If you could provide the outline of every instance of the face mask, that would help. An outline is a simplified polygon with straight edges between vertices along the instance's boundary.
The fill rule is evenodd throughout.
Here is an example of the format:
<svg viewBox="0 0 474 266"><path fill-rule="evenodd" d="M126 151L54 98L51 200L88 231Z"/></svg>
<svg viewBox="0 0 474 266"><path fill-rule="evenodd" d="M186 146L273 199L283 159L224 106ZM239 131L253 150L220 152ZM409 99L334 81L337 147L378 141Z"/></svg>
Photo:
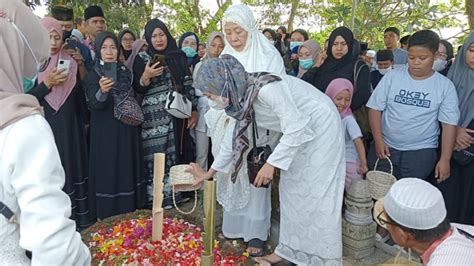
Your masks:
<svg viewBox="0 0 474 266"><path fill-rule="evenodd" d="M189 47L182 47L182 51L185 53L188 58L191 58L195 56L196 55L197 55L196 49L195 51L193 48Z"/></svg>
<svg viewBox="0 0 474 266"><path fill-rule="evenodd" d="M49 64L49 60L44 62L44 63L46 63L41 66L25 36L24 35L16 25L16 24L11 21L9 21L17 32L22 40L24 45L28 48L31 54L32 55L36 65L36 69L34 74L32 78L24 77L23 76L22 81L23 89L25 93L31 90L34 86L39 72L45 70L48 64Z"/></svg>
<svg viewBox="0 0 474 266"><path fill-rule="evenodd" d="M310 69L314 64L314 60L312 58L309 58L305 59L299 59L299 66L304 69Z"/></svg>
<svg viewBox="0 0 474 266"><path fill-rule="evenodd" d="M209 100L209 106L214 109L218 110L222 110L228 107L229 105L229 104L228 100L220 96L218 99L213 100Z"/></svg>
<svg viewBox="0 0 474 266"><path fill-rule="evenodd" d="M72 33L72 30L70 31L63 30L63 41L65 44L66 40L67 40L71 37Z"/></svg>
<svg viewBox="0 0 474 266"><path fill-rule="evenodd" d="M435 59L433 65L432 69L435 71L439 71L438 72L443 70L443 68L444 70L447 63L447 60L442 59L438 58L439 59Z"/></svg>
<svg viewBox="0 0 474 266"><path fill-rule="evenodd" d="M290 50L292 50L297 47L303 44L301 43L303 42L290 42Z"/></svg>
<svg viewBox="0 0 474 266"><path fill-rule="evenodd" d="M387 73L392 70L392 66L389 67L384 69L378 69L378 70L381 75L385 75Z"/></svg>
<svg viewBox="0 0 474 266"><path fill-rule="evenodd" d="M276 42L272 40L268 40L271 45L274 45L275 43Z"/></svg>
<svg viewBox="0 0 474 266"><path fill-rule="evenodd" d="M37 79L39 70L38 70L32 78L23 77L23 82L22 80L23 85L23 89L25 93L26 93L32 89L34 87L36 80Z"/></svg>

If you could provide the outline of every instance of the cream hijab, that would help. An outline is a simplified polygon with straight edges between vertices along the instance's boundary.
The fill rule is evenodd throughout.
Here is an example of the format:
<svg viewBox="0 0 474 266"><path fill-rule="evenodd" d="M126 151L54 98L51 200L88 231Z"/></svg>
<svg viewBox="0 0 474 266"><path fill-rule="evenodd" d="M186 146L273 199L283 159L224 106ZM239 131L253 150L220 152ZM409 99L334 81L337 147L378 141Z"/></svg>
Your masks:
<svg viewBox="0 0 474 266"><path fill-rule="evenodd" d="M0 129L1 129L27 116L42 113L42 109L34 96L23 94L23 77L33 77L38 68L34 55L39 63L46 61L50 53L50 45L49 36L46 30L41 25L39 20L28 8L22 1L12 0L1 0L0 3L0 108ZM28 47L23 38L28 42L32 50Z"/></svg>
<svg viewBox="0 0 474 266"><path fill-rule="evenodd" d="M255 19L249 7L245 5L240 4L230 7L224 14L223 21L224 29L226 23L230 22L238 25L248 32L248 37L246 46L242 52L236 51L225 38L225 47L221 55L228 54L234 56L244 67L247 72L269 72L279 74L286 74L282 57L273 44L271 44L261 31L258 30Z"/></svg>

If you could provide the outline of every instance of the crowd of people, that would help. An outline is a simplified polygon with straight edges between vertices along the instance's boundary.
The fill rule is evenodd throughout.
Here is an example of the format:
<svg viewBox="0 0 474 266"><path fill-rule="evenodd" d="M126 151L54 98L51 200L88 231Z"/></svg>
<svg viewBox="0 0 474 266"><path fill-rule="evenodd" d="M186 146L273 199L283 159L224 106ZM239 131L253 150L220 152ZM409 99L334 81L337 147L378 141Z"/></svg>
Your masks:
<svg viewBox="0 0 474 266"><path fill-rule="evenodd" d="M148 20L142 34L126 28L116 34L107 30L107 20L100 6L87 6L81 19L65 6L51 6L51 14L39 20L18 0L5 0L0 3L0 24L2 55L0 74L0 214L0 235L5 243L0 250L0 263L28 264L24 250L33 251L32 264L90 265L90 255L77 232L104 218L151 207L153 200L154 153L166 153L163 209L190 201L187 192L173 192L169 179L170 166L187 163L197 183L213 178L217 179L217 199L224 209L222 235L229 239L242 238L247 244L247 251L259 262L305 265L342 265L342 220L344 194L355 180L362 180L378 161L378 170L391 171L398 180L382 202L384 211L376 217L379 224L376 240L385 241L391 236L395 244L415 250L427 265L439 263L466 265L474 262L474 100L474 34L470 34L455 56L453 46L430 30L420 30L402 38L396 26L383 31L385 49L373 51L347 27L336 27L323 45L311 39L303 28L288 33L283 25L276 30L259 28L250 8L244 5L229 6L222 19L222 32L212 32L204 43L195 32L187 32L175 39L166 23L157 18ZM271 223L271 184L277 170L280 174L279 182L280 240L273 254L264 254L264 243L268 239ZM247 155L258 147L267 147L264 161L254 177ZM185 117L168 111L172 97L181 97L190 108Z"/></svg>

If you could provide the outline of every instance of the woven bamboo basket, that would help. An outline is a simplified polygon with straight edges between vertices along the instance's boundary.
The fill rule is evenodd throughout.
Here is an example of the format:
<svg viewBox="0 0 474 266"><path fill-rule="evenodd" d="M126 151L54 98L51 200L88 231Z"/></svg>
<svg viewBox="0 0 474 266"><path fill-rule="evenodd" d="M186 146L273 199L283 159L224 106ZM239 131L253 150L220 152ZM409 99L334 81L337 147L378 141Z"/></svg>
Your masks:
<svg viewBox="0 0 474 266"><path fill-rule="evenodd" d="M386 160L387 159L390 165L390 173L385 172L376 170L379 160L378 158L375 163L374 170L370 171L366 174L366 180L367 178L369 192L372 198L376 200L380 199L386 195L390 188L395 182L397 178L393 174L393 165L390 159L387 156Z"/></svg>

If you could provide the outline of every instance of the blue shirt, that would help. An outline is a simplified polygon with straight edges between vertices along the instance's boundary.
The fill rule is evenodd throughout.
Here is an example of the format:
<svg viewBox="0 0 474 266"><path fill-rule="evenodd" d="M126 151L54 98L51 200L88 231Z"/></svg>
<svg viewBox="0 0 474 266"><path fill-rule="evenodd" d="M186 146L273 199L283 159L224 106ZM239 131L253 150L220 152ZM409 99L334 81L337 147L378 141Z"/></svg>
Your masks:
<svg viewBox="0 0 474 266"><path fill-rule="evenodd" d="M404 151L438 147L438 139L440 131L439 122L456 126L459 118L458 98L454 85L450 80L435 71L433 75L423 80L416 80L411 77L408 72L408 68L401 69L395 69L387 73L381 80L367 103L367 107L382 112L382 132L385 143L390 147Z"/></svg>

